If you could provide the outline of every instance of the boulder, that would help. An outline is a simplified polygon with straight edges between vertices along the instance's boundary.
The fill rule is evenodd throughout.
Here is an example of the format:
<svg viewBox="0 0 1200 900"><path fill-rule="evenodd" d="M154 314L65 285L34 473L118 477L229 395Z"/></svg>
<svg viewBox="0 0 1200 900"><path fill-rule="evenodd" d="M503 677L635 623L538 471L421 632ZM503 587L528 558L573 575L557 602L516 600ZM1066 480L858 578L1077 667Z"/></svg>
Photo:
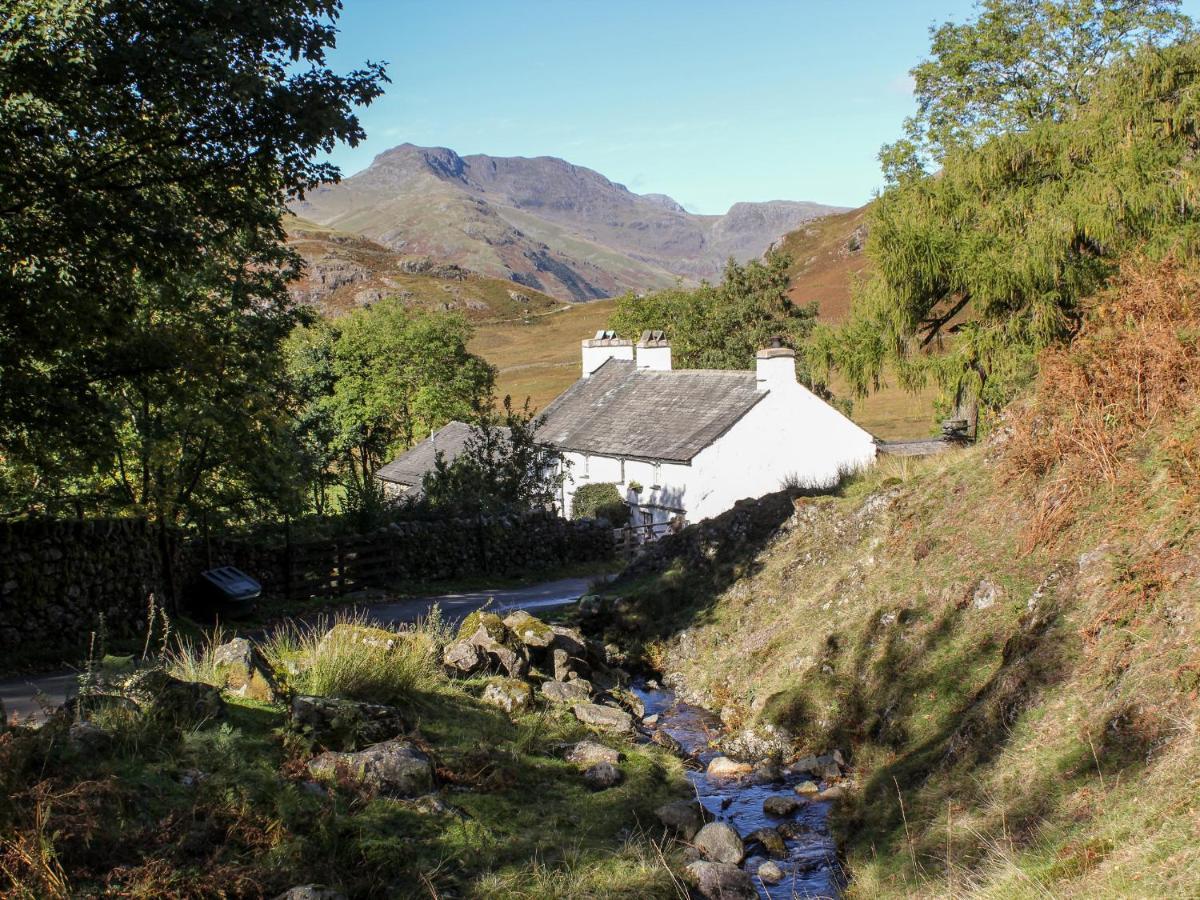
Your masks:
<svg viewBox="0 0 1200 900"><path fill-rule="evenodd" d="M342 699L297 695L292 698L289 714L289 722L293 730L307 737L320 747L327 750L355 750L396 737L407 731L407 725L400 711L394 707Z"/></svg>
<svg viewBox="0 0 1200 900"><path fill-rule="evenodd" d="M797 795L806 795L810 796L819 793L820 789L816 783L810 780L805 780L795 786L794 790Z"/></svg>
<svg viewBox="0 0 1200 900"><path fill-rule="evenodd" d="M706 773L709 777L720 778L735 778L744 776L750 773L753 768L749 763L737 761L725 756L718 756L713 758L707 766Z"/></svg>
<svg viewBox="0 0 1200 900"><path fill-rule="evenodd" d="M832 786L818 793L815 798L818 801L835 801L844 798L844 790L839 786Z"/></svg>
<svg viewBox="0 0 1200 900"><path fill-rule="evenodd" d="M785 874L779 865L772 861L768 860L759 866L756 873L758 878L765 884L777 884L784 880Z"/></svg>
<svg viewBox="0 0 1200 900"><path fill-rule="evenodd" d="M108 749L112 742L112 736L102 728L88 720L80 720L71 724L68 731L68 742L74 751L85 756L92 756L103 752Z"/></svg>
<svg viewBox="0 0 1200 900"><path fill-rule="evenodd" d="M623 707L632 713L636 718L641 719L646 715L646 711L644 703L636 694L629 690L622 688L617 688L611 692L615 700Z"/></svg>
<svg viewBox="0 0 1200 900"><path fill-rule="evenodd" d="M604 790L620 784L624 777L618 767L609 761L602 761L594 764L585 771L583 776L586 783L594 790Z"/></svg>
<svg viewBox="0 0 1200 900"><path fill-rule="evenodd" d="M751 782L755 784L768 784L783 781L783 773L781 767L777 764L768 760L760 762L756 765L750 775Z"/></svg>
<svg viewBox="0 0 1200 900"><path fill-rule="evenodd" d="M695 837L693 842L704 858L710 861L738 865L744 857L744 846L741 838L733 827L724 822L710 822L702 827Z"/></svg>
<svg viewBox="0 0 1200 900"><path fill-rule="evenodd" d="M135 705L149 718L174 727L191 727L223 718L226 709L219 690L211 685L180 680L159 669L146 669L131 676L120 685L121 698Z"/></svg>
<svg viewBox="0 0 1200 900"><path fill-rule="evenodd" d="M433 787L433 767L429 757L409 742L401 739L393 739L369 747L359 752L327 752L319 755L308 763L308 770L313 777L321 781L332 782L345 778L353 780L383 793L399 796L412 796L426 792Z"/></svg>
<svg viewBox="0 0 1200 900"><path fill-rule="evenodd" d="M485 688L482 695L481 701L500 708L510 715L524 711L532 705L533 699L532 687L527 683L521 680L513 678L504 678L491 681Z"/></svg>
<svg viewBox="0 0 1200 900"><path fill-rule="evenodd" d="M486 655L489 664L495 664L510 677L517 678L524 677L528 670L529 657L527 649L512 633L497 614L477 611L469 615L464 621L458 635L459 642L465 641L475 646Z"/></svg>
<svg viewBox="0 0 1200 900"><path fill-rule="evenodd" d="M534 616L523 610L519 610L504 618L503 623L518 640L531 650L540 651L550 648L555 638L555 634L550 627Z"/></svg>
<svg viewBox="0 0 1200 900"><path fill-rule="evenodd" d="M586 769L600 762L606 762L615 765L623 759L623 754L617 750L590 740L583 740L573 745L566 753L565 758L568 762Z"/></svg>
<svg viewBox="0 0 1200 900"><path fill-rule="evenodd" d="M763 812L769 815L782 818L792 815L797 809L804 805L803 801L793 795L773 795L763 799Z"/></svg>
<svg viewBox="0 0 1200 900"><path fill-rule="evenodd" d="M696 800L676 800L659 807L654 812L665 828L678 834L685 841L691 841L704 825L704 818L703 809Z"/></svg>
<svg viewBox="0 0 1200 900"><path fill-rule="evenodd" d="M567 651L562 649L557 648L552 651L552 672L553 678L557 681L567 681L570 676L575 672L571 665L571 658Z"/></svg>
<svg viewBox="0 0 1200 900"><path fill-rule="evenodd" d="M576 718L585 724L602 729L623 732L631 732L633 728L633 719L628 713L618 707L588 702L582 702L572 705L572 711Z"/></svg>
<svg viewBox="0 0 1200 900"><path fill-rule="evenodd" d="M483 669L487 664L487 656L479 646L467 640L461 640L446 645L443 652L443 663L449 669L460 674L468 675Z"/></svg>
<svg viewBox="0 0 1200 900"><path fill-rule="evenodd" d="M553 634L551 647L556 650L561 650L571 657L582 659L586 654L587 641L579 630L553 624L550 629Z"/></svg>
<svg viewBox="0 0 1200 900"><path fill-rule="evenodd" d="M339 891L316 883L297 886L290 889L279 895L274 900L346 900L346 895Z"/></svg>
<svg viewBox="0 0 1200 900"><path fill-rule="evenodd" d="M785 859L789 856L784 838L780 832L774 828L766 827L758 829L747 836L747 841L759 844L772 858Z"/></svg>
<svg viewBox="0 0 1200 900"><path fill-rule="evenodd" d="M234 695L248 699L272 703L278 699L278 690L272 670L258 649L245 638L236 638L216 648L213 652L213 668L222 687Z"/></svg>
<svg viewBox="0 0 1200 900"><path fill-rule="evenodd" d="M590 682L582 679L576 679L568 682L554 681L544 682L541 687L541 692L546 699L555 703L572 703L590 700L593 690Z"/></svg>
<svg viewBox="0 0 1200 900"><path fill-rule="evenodd" d="M750 875L735 865L706 861L698 861L690 864L684 870L685 876L695 889L698 896L707 900L756 900L758 894Z"/></svg>

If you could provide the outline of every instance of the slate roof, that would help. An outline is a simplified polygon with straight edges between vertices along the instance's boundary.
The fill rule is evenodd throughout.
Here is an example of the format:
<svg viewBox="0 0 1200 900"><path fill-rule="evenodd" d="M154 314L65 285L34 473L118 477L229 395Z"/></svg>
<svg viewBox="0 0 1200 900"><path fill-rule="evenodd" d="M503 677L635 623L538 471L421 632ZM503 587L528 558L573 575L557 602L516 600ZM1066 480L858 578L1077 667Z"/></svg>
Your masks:
<svg viewBox="0 0 1200 900"><path fill-rule="evenodd" d="M538 439L558 448L604 456L677 462L688 462L732 427L767 393L758 389L754 371L688 370L637 370L632 361L609 359L589 377L576 382L546 408L544 425L537 431Z"/></svg>
<svg viewBox="0 0 1200 900"><path fill-rule="evenodd" d="M376 471L375 478L393 483L419 487L422 483L424 475L434 470L436 454L440 451L444 456L447 463L452 462L462 451L475 430L472 426L459 421L452 421ZM507 436L507 428L502 428L503 433Z"/></svg>

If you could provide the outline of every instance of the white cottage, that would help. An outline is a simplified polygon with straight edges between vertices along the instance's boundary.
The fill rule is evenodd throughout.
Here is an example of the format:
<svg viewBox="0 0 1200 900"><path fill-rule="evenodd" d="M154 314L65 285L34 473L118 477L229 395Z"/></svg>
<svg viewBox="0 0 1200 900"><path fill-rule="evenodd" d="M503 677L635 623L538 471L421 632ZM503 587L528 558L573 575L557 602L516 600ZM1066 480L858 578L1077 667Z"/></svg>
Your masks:
<svg viewBox="0 0 1200 900"><path fill-rule="evenodd" d="M873 436L796 381L794 351L778 346L758 351L755 371L673 370L670 345L659 332L645 332L636 346L608 331L582 342L583 376L548 407L538 437L561 450L570 464L560 499L563 513L570 514L574 492L584 483L613 482L633 509L636 525L661 524L680 516L690 522L712 517L732 507L737 500L778 490L788 481L810 486L832 485L843 472L863 468L874 460L876 448Z"/></svg>

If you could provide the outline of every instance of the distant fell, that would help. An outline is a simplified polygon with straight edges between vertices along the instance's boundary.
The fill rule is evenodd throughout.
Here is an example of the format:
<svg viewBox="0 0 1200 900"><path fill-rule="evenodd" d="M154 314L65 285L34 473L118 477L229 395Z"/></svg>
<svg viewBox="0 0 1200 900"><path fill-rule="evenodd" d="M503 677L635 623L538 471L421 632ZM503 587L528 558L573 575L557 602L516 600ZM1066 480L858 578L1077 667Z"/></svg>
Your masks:
<svg viewBox="0 0 1200 900"><path fill-rule="evenodd" d="M294 206L295 213L319 224L362 235L401 255L460 265L482 274L508 279L558 298L579 301L670 286L679 278L691 281L716 277L729 256L743 261L760 255L775 241L810 220L844 209L817 203L793 201L736 204L723 216L689 214L676 200L661 194L639 195L595 171L554 157L461 156L451 150L402 144L377 156L367 169L337 184L320 187Z"/></svg>
<svg viewBox="0 0 1200 900"><path fill-rule="evenodd" d="M821 320L831 322L843 320L849 312L854 282L867 272L868 262L864 249L869 205L806 223L785 236L777 246L791 257L789 298L798 303L818 302Z"/></svg>

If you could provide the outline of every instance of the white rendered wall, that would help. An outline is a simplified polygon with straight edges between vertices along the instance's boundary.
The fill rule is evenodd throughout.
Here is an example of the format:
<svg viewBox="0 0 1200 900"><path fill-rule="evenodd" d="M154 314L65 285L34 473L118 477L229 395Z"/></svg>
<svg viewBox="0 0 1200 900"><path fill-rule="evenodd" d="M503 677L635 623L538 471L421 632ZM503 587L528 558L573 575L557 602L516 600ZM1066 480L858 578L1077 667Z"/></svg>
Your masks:
<svg viewBox="0 0 1200 900"><path fill-rule="evenodd" d="M698 454L691 463L696 471L689 494L688 519L694 521L714 516L732 507L740 499L760 496L781 489L789 478L805 486L820 487L835 484L841 473L863 469L874 461L876 448L871 435L799 384L776 384L764 398L726 434Z"/></svg>
<svg viewBox="0 0 1200 900"><path fill-rule="evenodd" d="M655 523L666 522L681 508L691 523L728 511L739 499L758 497L781 489L789 478L805 486L831 486L843 472L861 469L875 461L875 445L871 435L796 382L772 379L772 386L760 402L717 441L700 452L688 465L661 463L656 480L654 464L638 460L625 460L623 479L620 459L607 457L567 452L564 457L571 463L563 491L565 497L564 512L570 514L572 497L579 486L593 482L614 482L627 501L651 512ZM639 496L628 489L632 481L644 487Z"/></svg>

